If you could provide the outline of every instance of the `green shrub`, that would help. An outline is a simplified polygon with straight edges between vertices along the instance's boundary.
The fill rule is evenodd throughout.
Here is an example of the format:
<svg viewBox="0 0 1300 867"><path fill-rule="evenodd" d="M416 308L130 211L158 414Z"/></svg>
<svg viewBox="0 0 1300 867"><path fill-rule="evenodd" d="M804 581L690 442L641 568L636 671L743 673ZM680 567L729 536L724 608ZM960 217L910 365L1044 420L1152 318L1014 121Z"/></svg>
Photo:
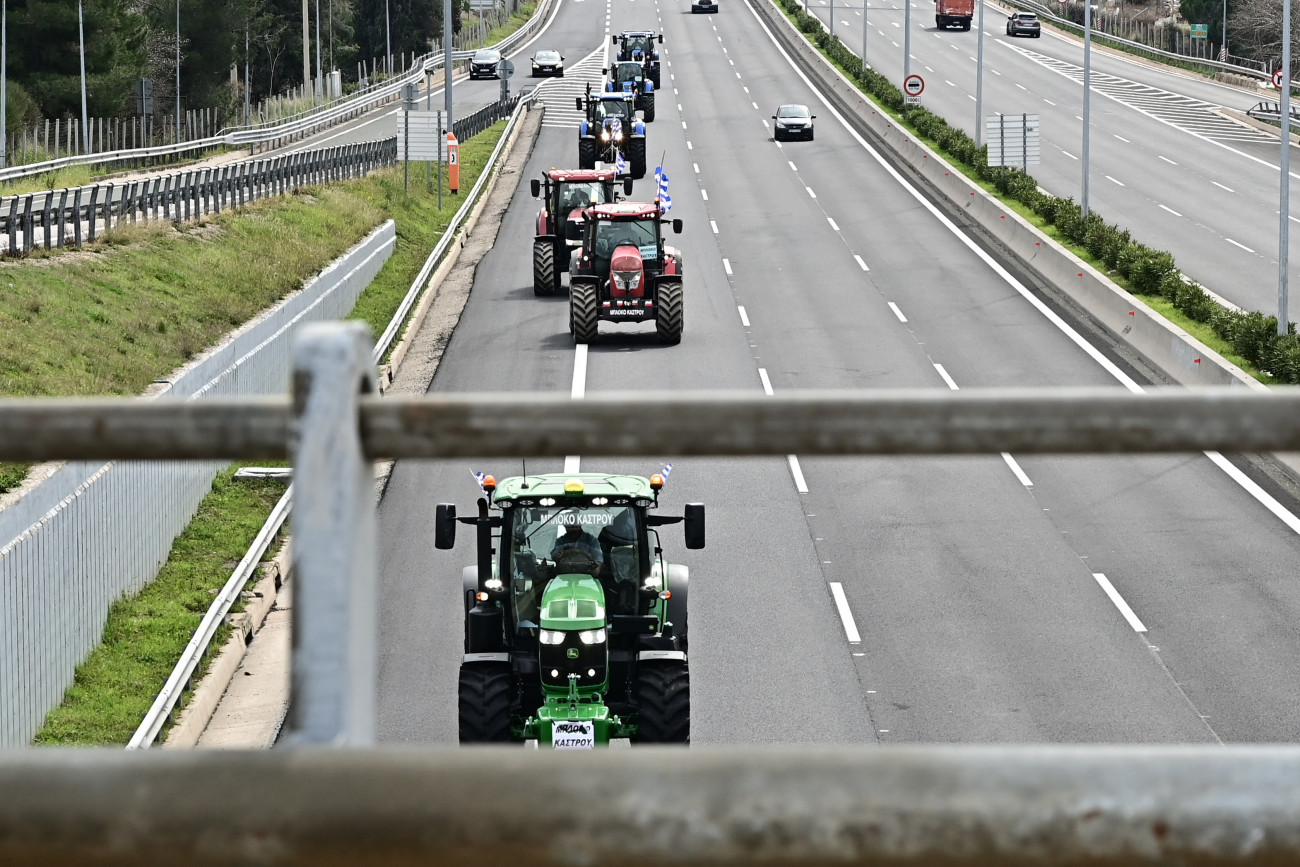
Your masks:
<svg viewBox="0 0 1300 867"><path fill-rule="evenodd" d="M1144 248L1145 254L1132 264L1128 278L1134 289L1138 294L1159 295L1162 281L1167 274L1176 273L1176 267L1172 255L1162 251L1156 251Z"/></svg>
<svg viewBox="0 0 1300 867"><path fill-rule="evenodd" d="M1220 305L1204 291L1202 287L1194 283L1187 283L1180 280L1181 285L1172 299L1176 307L1192 320L1202 323L1209 323L1215 312L1221 309Z"/></svg>
<svg viewBox="0 0 1300 867"><path fill-rule="evenodd" d="M1263 362L1263 366L1276 378L1288 384L1300 384L1300 340L1292 333L1287 335L1275 337Z"/></svg>

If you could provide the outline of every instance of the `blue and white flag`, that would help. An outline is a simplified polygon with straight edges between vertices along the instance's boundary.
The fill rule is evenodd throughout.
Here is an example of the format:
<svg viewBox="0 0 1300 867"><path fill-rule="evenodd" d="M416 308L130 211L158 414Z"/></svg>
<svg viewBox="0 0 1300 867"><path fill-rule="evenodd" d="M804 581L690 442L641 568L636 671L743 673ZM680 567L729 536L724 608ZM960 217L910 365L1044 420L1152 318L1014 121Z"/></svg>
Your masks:
<svg viewBox="0 0 1300 867"><path fill-rule="evenodd" d="M664 479L666 481L670 475L673 468L673 464L669 463L661 470L660 474Z"/></svg>
<svg viewBox="0 0 1300 867"><path fill-rule="evenodd" d="M629 173L629 167L627 162L622 153L623 152L619 152L617 157L616 166L616 174L620 176L625 175Z"/></svg>
<svg viewBox="0 0 1300 867"><path fill-rule="evenodd" d="M658 191L657 198L663 211L671 210L672 202L668 189L669 179L662 167L658 167L655 173Z"/></svg>
<svg viewBox="0 0 1300 867"><path fill-rule="evenodd" d="M480 471L474 471L471 467L471 472L480 488L482 489L487 473Z"/></svg>

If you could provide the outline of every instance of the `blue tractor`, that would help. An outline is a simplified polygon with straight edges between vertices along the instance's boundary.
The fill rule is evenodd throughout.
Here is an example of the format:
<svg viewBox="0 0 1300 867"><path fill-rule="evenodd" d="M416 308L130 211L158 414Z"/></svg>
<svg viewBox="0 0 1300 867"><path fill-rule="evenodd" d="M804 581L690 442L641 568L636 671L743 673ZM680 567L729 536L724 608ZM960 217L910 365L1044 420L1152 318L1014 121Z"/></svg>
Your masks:
<svg viewBox="0 0 1300 867"><path fill-rule="evenodd" d="M640 62L634 61L622 61L614 63L606 71L610 78L606 85L606 92L617 93L630 93L634 95L634 109L641 111L645 122L653 122L655 118L655 83L649 76L649 60Z"/></svg>
<svg viewBox="0 0 1300 867"><path fill-rule="evenodd" d="M647 160L645 123L635 116L635 95L631 93L592 93L588 83L585 97L576 97L577 110L586 114L579 128L579 170L595 169L597 160L618 168L620 155L626 163L619 175L639 179L645 177Z"/></svg>

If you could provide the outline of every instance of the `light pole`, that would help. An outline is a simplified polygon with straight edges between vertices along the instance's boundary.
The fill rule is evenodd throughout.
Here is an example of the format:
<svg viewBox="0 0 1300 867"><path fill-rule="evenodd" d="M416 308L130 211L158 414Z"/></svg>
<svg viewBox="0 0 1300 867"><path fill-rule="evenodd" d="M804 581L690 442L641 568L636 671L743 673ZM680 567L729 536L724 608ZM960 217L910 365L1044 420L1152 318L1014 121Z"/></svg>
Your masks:
<svg viewBox="0 0 1300 867"><path fill-rule="evenodd" d="M452 0L444 0L443 4L444 26L444 65L445 81L444 96L447 131L452 131L454 127L453 100L453 76L452 72L453 54Z"/></svg>
<svg viewBox="0 0 1300 867"><path fill-rule="evenodd" d="M176 52L175 63L176 67L175 74L176 106L176 122L175 139L178 144L181 140L181 89L180 82L181 60L180 46L181 42L180 19L180 0L176 1Z"/></svg>
<svg viewBox="0 0 1300 867"><path fill-rule="evenodd" d="M984 60L984 22L985 0L975 0L979 5L979 11L977 19L978 32L977 37L977 71L976 94L976 120L975 124L976 134L975 138L977 146L983 146L983 134L982 99Z"/></svg>
<svg viewBox="0 0 1300 867"><path fill-rule="evenodd" d="M7 0L0 0L0 169L7 167L7 71Z"/></svg>
<svg viewBox="0 0 1300 867"><path fill-rule="evenodd" d="M388 74L391 76L393 71L392 66L391 33L391 22L389 8L389 0L385 0L386 39L386 66Z"/></svg>
<svg viewBox="0 0 1300 867"><path fill-rule="evenodd" d="M250 68L249 52L250 44L250 27L246 24L244 84L245 95L244 104L244 124L248 126L251 122L251 85L249 72Z"/></svg>
<svg viewBox="0 0 1300 867"><path fill-rule="evenodd" d="M90 134L88 124L87 95L85 61L84 30L84 24L83 3L78 0L79 49L80 61L81 96L83 142L83 153L90 154Z"/></svg>
<svg viewBox="0 0 1300 867"><path fill-rule="evenodd" d="M868 12L869 2L864 0L863 17L863 32L862 61L864 74L867 67L867 50L868 28Z"/></svg>
<svg viewBox="0 0 1300 867"><path fill-rule="evenodd" d="M1082 167L1081 216L1087 218L1089 211L1089 164L1090 142L1090 87L1091 33L1091 0L1084 0L1085 15L1084 68L1083 83L1083 110Z"/></svg>
<svg viewBox="0 0 1300 867"><path fill-rule="evenodd" d="M324 83L322 77L322 48L320 34L320 0L316 0L315 4L316 20L316 93L319 103L324 103Z"/></svg>
<svg viewBox="0 0 1300 867"><path fill-rule="evenodd" d="M830 0L829 23L829 34L831 38L834 38L834 24L835 14L834 0Z"/></svg>
<svg viewBox="0 0 1300 867"><path fill-rule="evenodd" d="M1281 131L1279 233L1278 324L1278 335L1288 334L1288 294L1289 226L1289 186L1290 140L1290 103L1292 74L1290 29L1291 25L1291 0L1283 0L1283 43L1282 52L1280 110Z"/></svg>
<svg viewBox="0 0 1300 867"><path fill-rule="evenodd" d="M910 49L911 37L911 30L910 26L911 16L911 0L904 0L905 5L904 44L904 79L906 80L910 75L910 65L911 53Z"/></svg>

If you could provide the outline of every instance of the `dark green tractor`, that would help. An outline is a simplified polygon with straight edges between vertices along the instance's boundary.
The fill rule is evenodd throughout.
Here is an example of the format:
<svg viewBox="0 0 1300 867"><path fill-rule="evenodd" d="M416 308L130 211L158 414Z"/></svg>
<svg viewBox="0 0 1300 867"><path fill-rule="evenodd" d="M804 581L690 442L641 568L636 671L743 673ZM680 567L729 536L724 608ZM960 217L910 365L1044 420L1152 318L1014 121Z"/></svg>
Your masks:
<svg viewBox="0 0 1300 867"><path fill-rule="evenodd" d="M573 476L557 474L485 480L475 517L458 517L452 503L436 506L435 545L442 550L454 547L456 523L472 524L477 531L478 564L464 569L465 649L459 676L459 734L461 743L537 741L540 747L576 749L607 745L611 738L629 738L635 743L689 744L690 732L687 596L688 568L664 561L657 527L684 521L686 548L704 548L704 506L688 503L683 516L653 515L663 483L662 476L642 477L585 473Z"/></svg>

